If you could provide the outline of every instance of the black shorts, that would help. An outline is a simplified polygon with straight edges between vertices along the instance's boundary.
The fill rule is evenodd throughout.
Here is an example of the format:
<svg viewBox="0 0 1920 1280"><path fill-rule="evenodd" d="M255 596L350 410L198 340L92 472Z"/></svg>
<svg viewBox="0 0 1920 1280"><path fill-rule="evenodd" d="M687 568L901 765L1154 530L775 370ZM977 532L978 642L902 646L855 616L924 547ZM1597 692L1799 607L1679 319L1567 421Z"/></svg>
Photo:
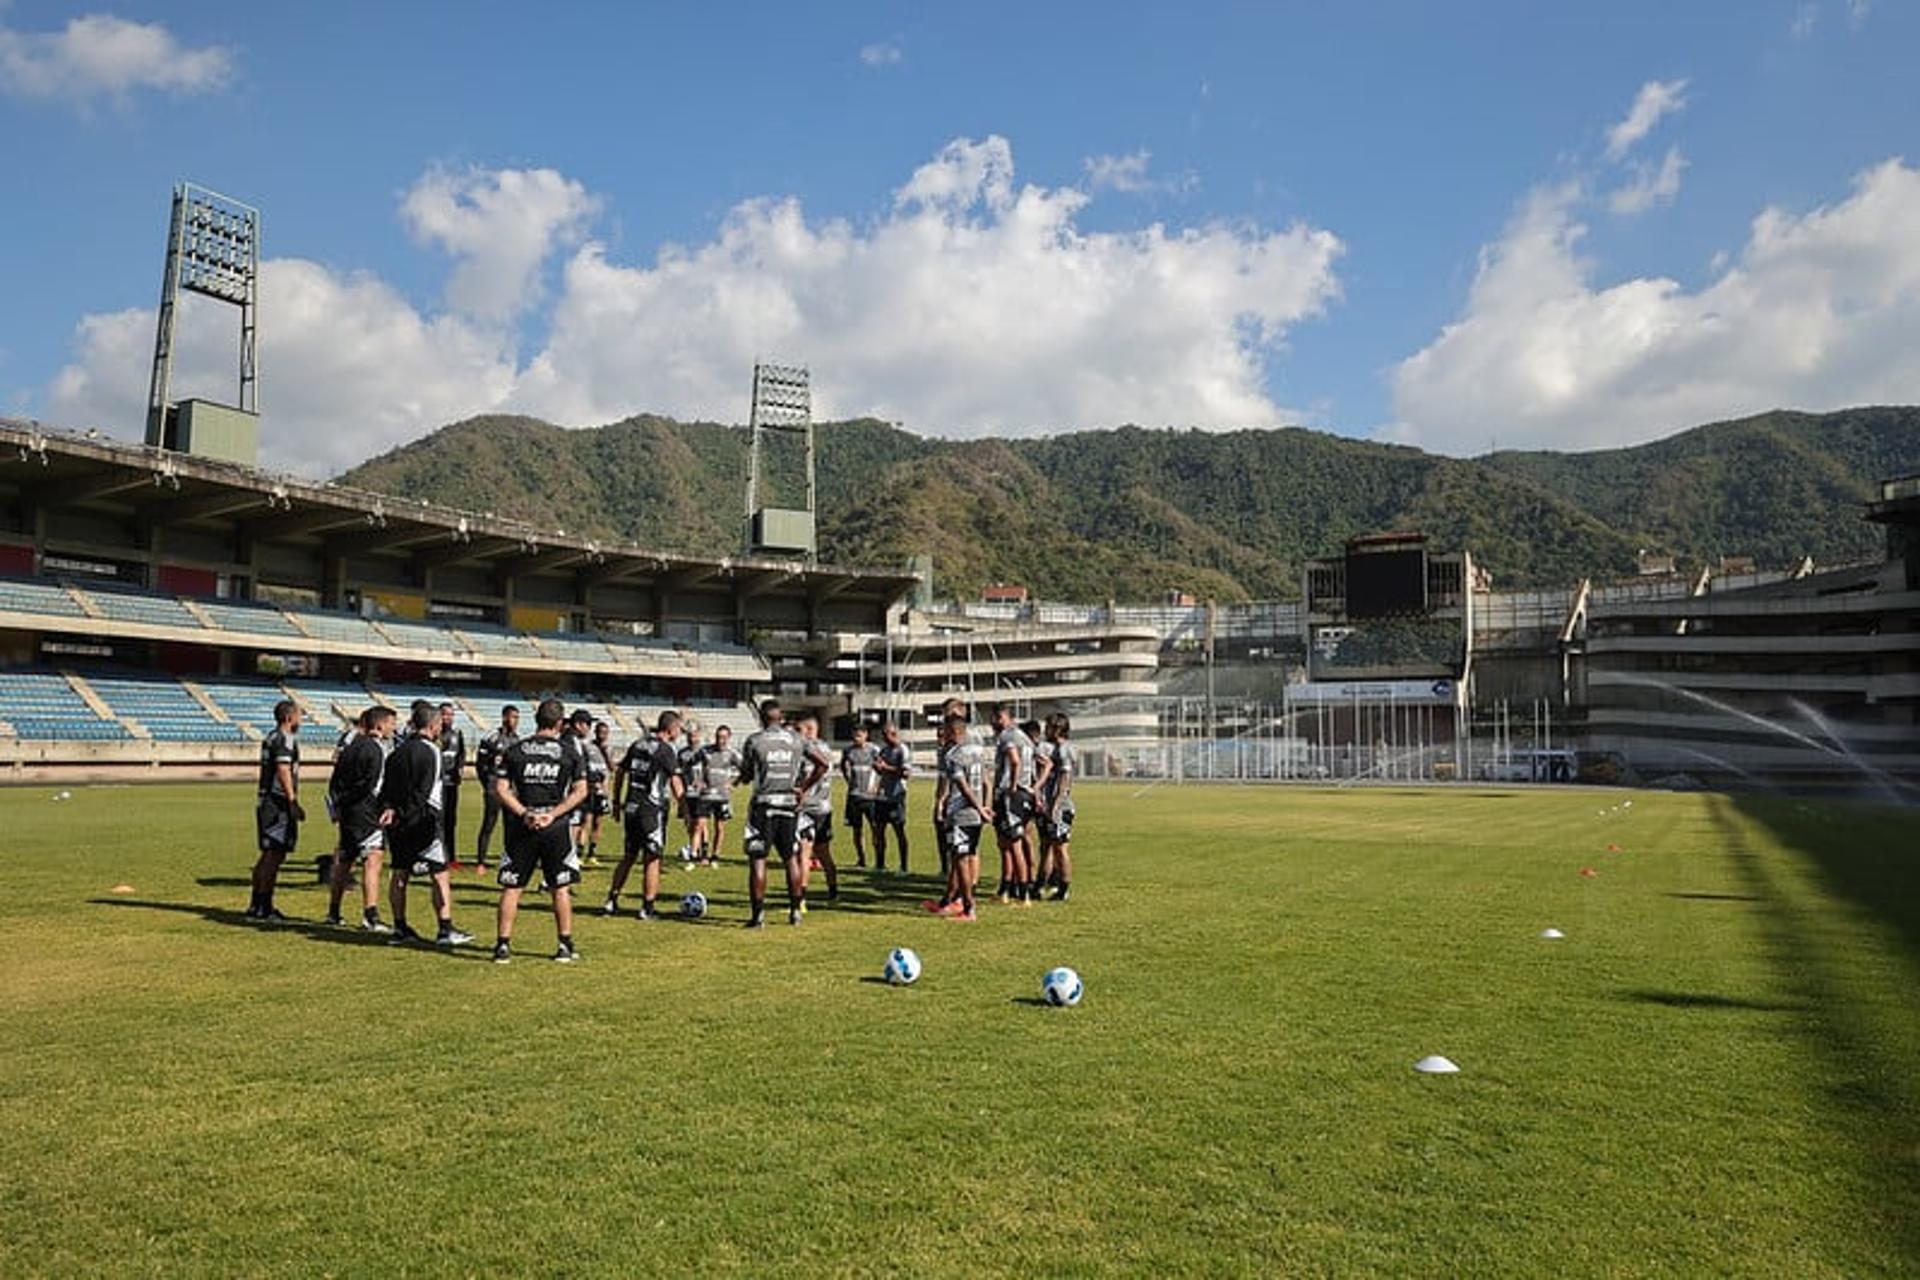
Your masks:
<svg viewBox="0 0 1920 1280"><path fill-rule="evenodd" d="M1033 818L1032 796L1018 789L997 793L993 798L994 820L995 828L1002 837L1009 839L1017 838L1023 834L1027 825Z"/></svg>
<svg viewBox="0 0 1920 1280"><path fill-rule="evenodd" d="M904 824L906 815L906 799L903 795L896 797L877 796L871 800L868 821L875 826L890 826Z"/></svg>
<svg viewBox="0 0 1920 1280"><path fill-rule="evenodd" d="M625 851L629 855L652 860L662 855L667 834L667 816L665 808L644 802L638 804L627 804L623 811Z"/></svg>
<svg viewBox="0 0 1920 1280"><path fill-rule="evenodd" d="M570 829L565 822L554 823L539 831L531 830L522 818L508 814L505 838L505 856L499 865L498 882L502 888L524 888L530 885L536 868L541 872L549 889L557 889L577 883L581 878L580 860L572 842Z"/></svg>
<svg viewBox="0 0 1920 1280"><path fill-rule="evenodd" d="M960 858L977 856L982 829L980 825L964 825L955 823L946 825L941 828L943 844L951 857Z"/></svg>
<svg viewBox="0 0 1920 1280"><path fill-rule="evenodd" d="M731 820L733 815L729 798L696 797L690 804L695 817L719 821Z"/></svg>
<svg viewBox="0 0 1920 1280"><path fill-rule="evenodd" d="M431 875L448 869L448 857L441 838L441 811L428 809L422 817L404 826L397 825L388 831L386 842L391 855L390 866L393 871L409 875Z"/></svg>
<svg viewBox="0 0 1920 1280"><path fill-rule="evenodd" d="M385 832L375 824L350 818L340 825L340 855L357 861L370 853L380 853L385 847Z"/></svg>
<svg viewBox="0 0 1920 1280"><path fill-rule="evenodd" d="M1050 844L1065 844L1070 842L1074 815L1072 809L1066 809L1056 818L1043 814L1039 823L1045 841Z"/></svg>
<svg viewBox="0 0 1920 1280"><path fill-rule="evenodd" d="M612 813L612 805L610 796L604 792L593 792L588 797L586 803L587 810L591 815L604 817Z"/></svg>
<svg viewBox="0 0 1920 1280"><path fill-rule="evenodd" d="M832 811L804 813L801 820L801 839L810 841L817 847L831 845L834 832Z"/></svg>
<svg viewBox="0 0 1920 1280"><path fill-rule="evenodd" d="M749 808L743 835L744 850L749 859L761 860L773 853L784 859L796 856L798 847L800 814L797 810L755 805Z"/></svg>
<svg viewBox="0 0 1920 1280"><path fill-rule="evenodd" d="M299 823L288 801L271 795L259 797L256 809L256 825L259 850L263 852L292 853L297 848Z"/></svg>
<svg viewBox="0 0 1920 1280"><path fill-rule="evenodd" d="M875 802L874 797L849 795L846 801L844 811L844 820L850 828L858 828L864 823L874 822Z"/></svg>

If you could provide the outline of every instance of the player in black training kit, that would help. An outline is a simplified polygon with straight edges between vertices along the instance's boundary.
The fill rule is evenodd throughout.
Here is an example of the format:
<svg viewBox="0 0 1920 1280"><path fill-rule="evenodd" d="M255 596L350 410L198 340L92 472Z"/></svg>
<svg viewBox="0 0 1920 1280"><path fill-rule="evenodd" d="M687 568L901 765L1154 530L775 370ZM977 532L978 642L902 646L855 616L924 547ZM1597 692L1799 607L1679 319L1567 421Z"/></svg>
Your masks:
<svg viewBox="0 0 1920 1280"><path fill-rule="evenodd" d="M572 756L579 775L583 778L591 777L588 762L588 746L592 723L592 715L582 707L571 712L560 736L561 747ZM570 839L576 855L584 853L586 819L589 807L584 801L569 813L569 827ZM597 859L589 859L583 864L589 868L598 868Z"/></svg>
<svg viewBox="0 0 1920 1280"><path fill-rule="evenodd" d="M300 705L287 698L275 703L276 728L262 739L256 799L256 825L259 856L251 872L252 894L246 918L278 924L287 918L273 906L273 896L279 870L286 856L296 850L299 824L306 816L298 798L299 750L297 739L302 717Z"/></svg>
<svg viewBox="0 0 1920 1280"><path fill-rule="evenodd" d="M784 863L789 895L789 924L798 926L804 914L805 879L798 834L801 798L817 782L821 765L809 761L801 737L783 723L783 711L776 701L769 699L761 704L761 730L750 736L743 749L741 781L753 787L742 844L748 860L751 912L747 928L763 928L767 877L766 860L770 849L778 853Z"/></svg>
<svg viewBox="0 0 1920 1280"><path fill-rule="evenodd" d="M482 738L475 752L474 771L483 793L483 817L477 841L476 871L484 871L491 838L500 814L500 803L493 787L501 759L508 747L518 740L519 708L508 704L502 708L500 727Z"/></svg>
<svg viewBox="0 0 1920 1280"><path fill-rule="evenodd" d="M463 733L456 727L454 705L443 701L439 706L440 724L436 742L442 758L442 842L452 869L459 870L457 834L459 789L465 762L466 746Z"/></svg>
<svg viewBox="0 0 1920 1280"><path fill-rule="evenodd" d="M332 865L328 925L345 926L340 907L355 864L362 861L363 932L390 933L378 916L378 893L384 850L384 833L379 824L379 798L389 742L396 714L392 708L378 705L368 708L336 758L329 784L329 804L339 828L339 846Z"/></svg>
<svg viewBox="0 0 1920 1280"><path fill-rule="evenodd" d="M723 724L716 729L713 742L702 749L688 775L698 779L698 793L692 799L696 816L696 845L701 852L699 864L703 866L716 865L723 850L726 825L732 819L731 793L740 769L741 755L731 744L731 728Z"/></svg>
<svg viewBox="0 0 1920 1280"><path fill-rule="evenodd" d="M498 937L492 958L501 965L511 960L511 938L521 895L538 867L552 893L558 944L553 960L569 964L578 958L572 939L572 887L581 876L577 851L572 847L567 817L586 801L587 783L576 756L564 748L559 736L565 709L557 699L546 699L536 708L536 733L509 746L491 785L506 814L505 853L497 878L502 889L498 912Z"/></svg>
<svg viewBox="0 0 1920 1280"><path fill-rule="evenodd" d="M689 862L705 861L699 807L695 800L703 787L699 775L704 753L700 727L692 721L683 721L684 740L676 750L676 768L681 784L680 799L676 806L687 833L687 842L684 851L685 860Z"/></svg>
<svg viewBox="0 0 1920 1280"><path fill-rule="evenodd" d="M805 744L808 760L819 768L818 779L802 796L799 831L804 902L804 891L813 865L817 863L826 875L829 902L838 901L838 869L831 850L833 835L833 813L831 795L833 760L831 750L819 740L819 722L816 712L804 709L796 719L796 728Z"/></svg>
<svg viewBox="0 0 1920 1280"><path fill-rule="evenodd" d="M436 708L430 702L415 702L409 723L410 733L389 756L379 795L382 811L378 822L385 829L391 860L389 898L395 928L389 942L398 945L424 940L407 923L407 889L413 875L429 876L437 920L436 944L446 948L471 941L471 937L453 926L448 854L442 842L443 773L437 740L441 722Z"/></svg>
<svg viewBox="0 0 1920 1280"><path fill-rule="evenodd" d="M660 713L653 736L632 742L616 773L614 801L625 827L624 855L616 867L601 914L610 917L618 913L618 899L637 859L643 862L643 900L637 919L656 920L655 902L669 817L685 795L675 746L683 718L671 709Z"/></svg>
<svg viewBox="0 0 1920 1280"><path fill-rule="evenodd" d="M1034 744L1014 721L1011 709L1003 703L993 711L992 724L996 734L994 745L994 774L992 784L992 816L1001 855L1001 880L996 897L1000 902L1028 906L1035 895L1027 829L1032 816L1035 767Z"/></svg>
<svg viewBox="0 0 1920 1280"><path fill-rule="evenodd" d="M877 793L874 759L878 750L871 745L869 730L865 724L856 724L850 746L841 754L839 769L848 787L844 819L853 839L857 867L866 867L865 829L872 821L874 799Z"/></svg>
<svg viewBox="0 0 1920 1280"><path fill-rule="evenodd" d="M595 720L591 737L586 743L586 754L588 789L586 828L588 864L597 864L597 847L604 820L613 808L608 793L613 764L609 753L610 727L606 721Z"/></svg>
<svg viewBox="0 0 1920 1280"><path fill-rule="evenodd" d="M885 871L888 830L895 832L899 852L899 869L903 875L908 871L909 848L906 825L907 785L912 769L910 752L901 740L897 726L890 723L882 728L882 743L873 756L876 792L871 805L870 823L874 839L875 871Z"/></svg>

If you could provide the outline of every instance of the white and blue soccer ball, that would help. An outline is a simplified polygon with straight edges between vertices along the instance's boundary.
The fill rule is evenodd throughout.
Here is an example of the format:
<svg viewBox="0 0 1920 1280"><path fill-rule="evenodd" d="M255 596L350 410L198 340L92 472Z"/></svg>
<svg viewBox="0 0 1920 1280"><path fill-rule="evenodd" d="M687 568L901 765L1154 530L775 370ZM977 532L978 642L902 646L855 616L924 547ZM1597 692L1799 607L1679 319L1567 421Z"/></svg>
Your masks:
<svg viewBox="0 0 1920 1280"><path fill-rule="evenodd" d="M697 891L683 896L680 900L679 910L682 916L689 919L700 919L707 913L708 905L705 896Z"/></svg>
<svg viewBox="0 0 1920 1280"><path fill-rule="evenodd" d="M1080 977L1072 968L1062 966L1051 970L1043 976L1042 995L1048 1004L1057 1007L1068 1007L1079 1004L1085 990Z"/></svg>
<svg viewBox="0 0 1920 1280"><path fill-rule="evenodd" d="M888 983L894 985L908 985L916 981L922 973L922 963L916 952L907 948L895 948L888 955L883 968L883 976Z"/></svg>

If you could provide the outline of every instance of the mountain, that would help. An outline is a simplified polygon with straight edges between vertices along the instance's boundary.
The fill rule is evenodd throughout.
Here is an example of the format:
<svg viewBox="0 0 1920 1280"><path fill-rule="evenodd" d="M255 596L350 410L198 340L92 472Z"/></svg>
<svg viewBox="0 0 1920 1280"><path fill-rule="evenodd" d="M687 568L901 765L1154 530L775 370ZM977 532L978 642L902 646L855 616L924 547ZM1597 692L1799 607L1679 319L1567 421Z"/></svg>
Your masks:
<svg viewBox="0 0 1920 1280"><path fill-rule="evenodd" d="M1824 562L1877 553L1882 534L1858 517L1879 478L1920 470L1920 408L1894 406L1815 415L1780 411L1696 428L1644 446L1584 453L1501 452L1466 460L1296 428L1215 433L1123 427L1034 439L932 440L868 419L818 428L817 485L823 558L873 566L931 553L938 592L969 596L989 581L1023 582L1043 598L1147 600L1173 588L1225 600L1295 596L1304 558L1336 552L1352 534L1389 529L1423 529L1442 547L1468 547L1503 586L1544 585L1631 573L1638 548L1668 550L1693 566L1740 554L1777 566L1809 554ZM397 496L427 498L592 536L719 556L738 549L747 449L743 428L643 415L598 428L571 431L531 418L492 415L462 421L347 471L337 482ZM785 455L769 468L792 492L798 459Z"/></svg>

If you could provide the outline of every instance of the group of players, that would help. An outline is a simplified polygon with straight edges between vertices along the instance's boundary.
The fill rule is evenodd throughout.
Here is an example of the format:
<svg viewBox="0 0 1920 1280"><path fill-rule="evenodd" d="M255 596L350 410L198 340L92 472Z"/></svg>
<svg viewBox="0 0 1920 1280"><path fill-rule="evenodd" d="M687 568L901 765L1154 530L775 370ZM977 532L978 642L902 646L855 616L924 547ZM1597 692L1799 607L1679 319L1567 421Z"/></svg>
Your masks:
<svg viewBox="0 0 1920 1280"><path fill-rule="evenodd" d="M496 825L504 832L494 961L507 964L521 896L537 884L551 896L558 940L554 961L574 962L573 887L598 860L598 840L607 817L624 825L623 853L613 869L601 915L616 916L636 862L641 868L640 920L653 920L671 819L686 824L685 859L713 866L724 845L735 787L750 788L742 842L749 869L750 929L765 925L769 857L783 863L789 925L802 923L812 871L824 873L829 902L838 897L832 788L836 771L848 787L844 817L862 868L872 834L875 871L884 874L891 835L900 872L908 872L907 785L915 766L896 725L882 726L878 744L862 724L836 762L810 709L789 718L775 700L760 704L760 727L737 750L725 725L703 746L697 726L669 710L615 762L609 724L551 698L537 704L532 734L521 736L519 708L504 707L500 726L479 742L472 767L484 793L476 866L482 872ZM346 928L340 909L356 865L362 867L362 929L399 944L427 941L408 921L408 889L417 877L429 882L438 946L453 947L473 940L454 924L451 885L465 747L452 704L415 701L404 719L390 706L370 706L337 742L326 804L340 835L331 863L328 925ZM1010 707L995 708L990 740L972 725L967 704L955 698L942 707L933 818L945 890L925 908L959 920L974 920L981 834L990 824L1000 847L999 900L1028 906L1051 886L1053 900L1066 901L1071 889L1072 786L1079 769L1066 715L1017 725ZM274 923L287 918L273 905L274 885L305 818L299 790L301 707L290 698L276 705L276 727L261 744L256 813L259 850L247 918ZM378 896L382 861L387 861L390 925L380 919Z"/></svg>

